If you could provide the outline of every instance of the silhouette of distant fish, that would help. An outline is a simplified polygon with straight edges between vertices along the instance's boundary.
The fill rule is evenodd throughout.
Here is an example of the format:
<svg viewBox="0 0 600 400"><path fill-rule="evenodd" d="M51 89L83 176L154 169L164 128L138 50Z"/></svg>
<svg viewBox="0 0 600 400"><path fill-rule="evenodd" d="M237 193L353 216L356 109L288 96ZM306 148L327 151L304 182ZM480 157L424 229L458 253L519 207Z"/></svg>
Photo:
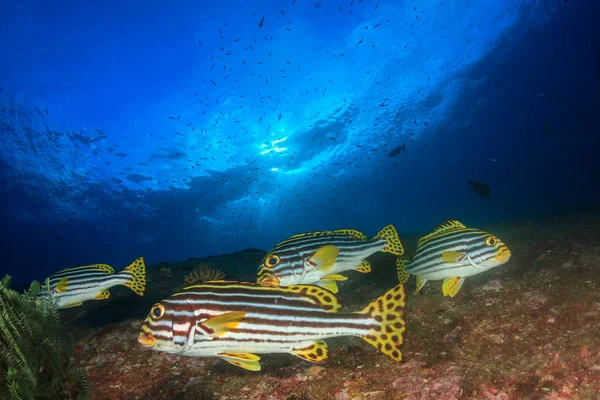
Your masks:
<svg viewBox="0 0 600 400"><path fill-rule="evenodd" d="M491 194L491 190L489 186L482 182L476 181L469 179L469 184L474 192L478 194L480 196L485 198L489 198Z"/></svg>
<svg viewBox="0 0 600 400"><path fill-rule="evenodd" d="M388 153L388 157L394 157L396 156L405 150L405 143L402 144L402 145L395 148Z"/></svg>

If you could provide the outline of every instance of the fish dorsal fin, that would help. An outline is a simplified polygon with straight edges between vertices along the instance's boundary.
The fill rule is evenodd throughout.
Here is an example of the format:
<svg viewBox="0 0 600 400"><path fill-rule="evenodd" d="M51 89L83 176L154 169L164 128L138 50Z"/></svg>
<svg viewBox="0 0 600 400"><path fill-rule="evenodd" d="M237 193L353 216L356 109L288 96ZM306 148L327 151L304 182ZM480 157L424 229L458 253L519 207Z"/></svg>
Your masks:
<svg viewBox="0 0 600 400"><path fill-rule="evenodd" d="M220 357L224 360L236 366L252 371L259 371L261 368L259 363L260 357L254 354L250 353L219 353L216 355Z"/></svg>
<svg viewBox="0 0 600 400"><path fill-rule="evenodd" d="M204 327L208 327L212 331L214 336L221 336L236 328L245 316L247 314L244 312L230 312L218 315L219 316L212 317L198 324ZM210 331L206 329L202 329L205 331Z"/></svg>
<svg viewBox="0 0 600 400"><path fill-rule="evenodd" d="M115 272L113 268L109 265L105 264L94 264L92 265L80 266L76 267L66 268L57 272L57 274L60 273L75 271L83 270L87 270L94 269L98 270L111 274Z"/></svg>
<svg viewBox="0 0 600 400"><path fill-rule="evenodd" d="M64 277L57 283L54 289L60 294L61 294L67 291L69 283L67 277Z"/></svg>
<svg viewBox="0 0 600 400"><path fill-rule="evenodd" d="M349 229L339 229L341 230L336 230L329 233L340 235L348 236L355 239L363 241L367 240L367 236L361 232L357 230Z"/></svg>
<svg viewBox="0 0 600 400"><path fill-rule="evenodd" d="M426 235L419 239L418 243L418 247L424 246L427 242L433 238L446 233L463 229L467 228L460 222L456 220L448 220L441 223L430 233Z"/></svg>
<svg viewBox="0 0 600 400"><path fill-rule="evenodd" d="M307 237L330 236L347 236L359 240L363 241L367 239L366 235L361 232L357 230L351 229L338 229L340 230L326 231L319 231L309 232L298 234L292 236L288 239L286 241L293 239L297 239Z"/></svg>
<svg viewBox="0 0 600 400"><path fill-rule="evenodd" d="M314 342L308 346L303 348L297 349L292 349L291 353L305 360L316 363L325 362L328 358L328 350L326 342L322 340Z"/></svg>
<svg viewBox="0 0 600 400"><path fill-rule="evenodd" d="M334 281L320 281L314 285L296 285L279 288L295 293L302 294L306 300L308 300L313 304L319 305L323 309L328 312L335 312L339 310L341 306L331 290L326 290L320 286L321 282L329 282L337 288Z"/></svg>
<svg viewBox="0 0 600 400"><path fill-rule="evenodd" d="M111 274L115 273L115 272L114 268L107 264L95 264L88 267L93 268L95 268L106 273Z"/></svg>

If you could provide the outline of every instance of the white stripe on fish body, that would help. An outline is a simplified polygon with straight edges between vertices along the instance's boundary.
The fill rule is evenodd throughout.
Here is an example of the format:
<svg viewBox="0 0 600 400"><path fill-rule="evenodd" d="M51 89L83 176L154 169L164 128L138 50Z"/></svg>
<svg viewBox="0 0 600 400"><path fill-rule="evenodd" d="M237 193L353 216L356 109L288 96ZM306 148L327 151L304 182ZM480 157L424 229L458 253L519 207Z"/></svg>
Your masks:
<svg viewBox="0 0 600 400"><path fill-rule="evenodd" d="M300 324L294 324L295 319L288 319L291 325L286 327L241 322L236 329L229 332L222 336L217 337L200 333L194 334L194 344L181 349L168 351L184 355L204 357L217 356L221 353L251 353L255 354L286 353L293 354L294 350L305 348L313 344L318 340L343 336L366 336L377 323L365 315L364 322L356 319L344 319L342 315L338 315L339 318L327 319L327 322L343 321L343 323L350 323L364 325L364 329L341 327L321 327L317 328ZM247 329L256 330L267 330L269 333L262 333L243 332ZM251 317L250 312L245 318ZM257 313L262 318L263 314Z"/></svg>
<svg viewBox="0 0 600 400"><path fill-rule="evenodd" d="M450 264L442 262L440 264L437 268L433 268L431 271L423 272L418 272L414 274L418 276L422 279L429 280L440 280L448 278L473 276L482 272L482 270L474 268L467 260L466 266L464 262L460 264Z"/></svg>
<svg viewBox="0 0 600 400"><path fill-rule="evenodd" d="M116 274L105 274L106 278L95 282L86 283L85 281L76 282L74 283L68 282L67 289L64 293L54 293L51 298L56 299L56 303L59 308L63 308L73 304L80 303L93 299L101 292L109 289L115 286L122 285L132 280L132 275L128 272L124 271Z"/></svg>
<svg viewBox="0 0 600 400"><path fill-rule="evenodd" d="M374 239L367 241L356 241L362 245L357 250L356 244L350 247L344 248L339 248L340 251L333 266L325 271L318 269L307 261L313 254L306 254L303 266L286 266L290 270L286 270L286 275L282 275L280 279L282 286L287 286L295 284L309 284L317 282L326 276L346 271L353 270L365 259L378 252L384 250L386 243L386 239Z"/></svg>

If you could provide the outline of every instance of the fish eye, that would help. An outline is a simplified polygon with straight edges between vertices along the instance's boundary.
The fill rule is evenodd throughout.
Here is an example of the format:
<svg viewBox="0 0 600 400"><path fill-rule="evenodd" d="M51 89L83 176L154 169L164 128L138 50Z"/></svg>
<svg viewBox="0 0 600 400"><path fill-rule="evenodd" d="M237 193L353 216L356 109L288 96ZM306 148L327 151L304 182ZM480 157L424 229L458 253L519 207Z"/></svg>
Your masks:
<svg viewBox="0 0 600 400"><path fill-rule="evenodd" d="M269 255L265 260L265 266L268 268L272 268L278 265L280 261L280 257L276 255Z"/></svg>
<svg viewBox="0 0 600 400"><path fill-rule="evenodd" d="M157 320L161 318L164 315L165 311L165 307L160 304L155 304L152 308L150 314L152 318L152 319Z"/></svg>
<svg viewBox="0 0 600 400"><path fill-rule="evenodd" d="M497 238L493 236L489 236L486 241L486 245L492 247L496 245L497 243Z"/></svg>

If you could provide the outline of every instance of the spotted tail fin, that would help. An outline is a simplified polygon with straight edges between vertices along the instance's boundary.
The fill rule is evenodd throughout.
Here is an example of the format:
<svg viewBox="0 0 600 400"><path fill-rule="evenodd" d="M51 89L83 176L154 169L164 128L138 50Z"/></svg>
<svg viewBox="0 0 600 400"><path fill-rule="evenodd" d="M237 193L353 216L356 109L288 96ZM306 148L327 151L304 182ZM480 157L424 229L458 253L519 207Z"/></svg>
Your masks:
<svg viewBox="0 0 600 400"><path fill-rule="evenodd" d="M373 318L377 325L366 335L361 337L366 341L385 354L397 361L402 360L402 354L398 347L403 343L403 336L405 329L405 322L403 318L403 311L406 303L404 289L402 284L400 284L385 293L366 307L360 313L368 314Z"/></svg>
<svg viewBox="0 0 600 400"><path fill-rule="evenodd" d="M394 225L391 224L384 227L375 237L377 239L386 239L386 245L382 252L390 253L395 255L399 257L404 254L404 249L399 238L398 234Z"/></svg>
<svg viewBox="0 0 600 400"><path fill-rule="evenodd" d="M403 257L398 257L396 261L397 273L399 282L402 283L406 283L408 280L410 276L406 269L406 261Z"/></svg>
<svg viewBox="0 0 600 400"><path fill-rule="evenodd" d="M124 271L128 272L132 275L132 279L128 282L124 283L124 285L132 289L137 295L143 296L146 288L146 269L144 259L143 257L140 257L134 261L134 262L124 269Z"/></svg>

